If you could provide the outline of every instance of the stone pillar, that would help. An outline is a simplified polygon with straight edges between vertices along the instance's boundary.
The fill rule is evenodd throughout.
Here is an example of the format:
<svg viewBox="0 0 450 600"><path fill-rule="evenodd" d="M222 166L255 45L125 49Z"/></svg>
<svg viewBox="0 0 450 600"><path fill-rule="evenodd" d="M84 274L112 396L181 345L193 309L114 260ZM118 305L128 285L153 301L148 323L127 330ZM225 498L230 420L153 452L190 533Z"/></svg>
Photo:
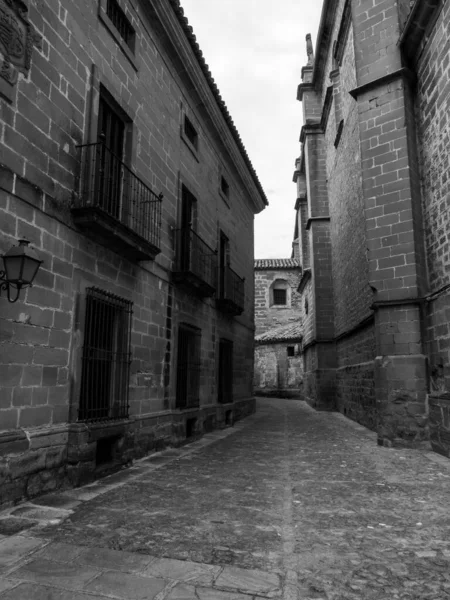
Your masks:
<svg viewBox="0 0 450 600"><path fill-rule="evenodd" d="M374 301L377 350L375 381L378 416L378 444L391 445L410 445L427 438L426 413L427 378L426 359L423 349L421 299L426 291L426 272L422 227L419 171L415 149L414 116L408 71L402 67L401 55L397 43L399 35L399 19L396 0L388 0L374 5L373 0L354 0L352 4L352 13L358 87L351 92L358 103L361 141L363 190L364 194L370 284L374 293Z"/></svg>
<svg viewBox="0 0 450 600"><path fill-rule="evenodd" d="M313 371L310 375L314 380L315 396L312 402L318 410L333 410L335 406L335 379L336 359L334 339L334 316L331 262L330 224L326 167L326 148L324 132L321 125L322 103L320 96L312 86L313 65L309 64L301 70L303 82L299 88L298 99L302 101L304 122L300 139L303 147L307 205L307 220L305 226L308 237L309 257L311 272L313 306L309 307L313 314L313 338L306 341L305 351L311 354L308 361Z"/></svg>

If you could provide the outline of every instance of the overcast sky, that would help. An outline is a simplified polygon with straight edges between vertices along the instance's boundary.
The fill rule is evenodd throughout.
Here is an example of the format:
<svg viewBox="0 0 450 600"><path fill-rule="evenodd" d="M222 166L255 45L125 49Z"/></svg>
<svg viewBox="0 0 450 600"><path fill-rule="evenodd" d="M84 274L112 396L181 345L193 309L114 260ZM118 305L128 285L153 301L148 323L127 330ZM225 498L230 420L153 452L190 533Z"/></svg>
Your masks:
<svg viewBox="0 0 450 600"><path fill-rule="evenodd" d="M294 207L296 198L296 188L292 180L296 158L300 152L299 136L302 120L301 104L296 100L296 92L301 76L301 67L307 63L305 35L310 32L315 46L322 4L320 0L197 0L180 0L183 7L216 82L238 130L271 205L255 218L255 258L290 257L295 221Z"/></svg>

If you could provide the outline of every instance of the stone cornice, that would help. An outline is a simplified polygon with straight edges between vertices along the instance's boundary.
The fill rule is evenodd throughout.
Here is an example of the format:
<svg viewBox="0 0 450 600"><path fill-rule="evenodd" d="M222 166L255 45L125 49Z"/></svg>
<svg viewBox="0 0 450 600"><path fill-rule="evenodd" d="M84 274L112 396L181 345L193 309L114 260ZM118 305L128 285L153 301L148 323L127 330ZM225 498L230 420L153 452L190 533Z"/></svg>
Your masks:
<svg viewBox="0 0 450 600"><path fill-rule="evenodd" d="M349 91L350 94L356 101L359 96L368 91L372 89L388 83L397 79L402 78L414 83L415 77L414 73L409 69L404 67L402 68L387 74L375 79Z"/></svg>
<svg viewBox="0 0 450 600"><path fill-rule="evenodd" d="M302 127L300 134L300 138L299 139L300 143L304 144L306 135L314 135L323 134L324 132L320 121L316 123L312 123L306 124Z"/></svg>
<svg viewBox="0 0 450 600"><path fill-rule="evenodd" d="M297 100L302 102L303 98L303 94L306 92L314 91L314 87L313 83L302 83L298 85L297 92Z"/></svg>
<svg viewBox="0 0 450 600"><path fill-rule="evenodd" d="M149 12L156 16L169 42L183 66L183 72L190 80L199 97L199 105L204 109L211 121L217 133L218 138L223 142L244 183L256 213L260 212L267 205L268 201L235 125L221 96L191 27L178 0L145 0L143 4Z"/></svg>
<svg viewBox="0 0 450 600"><path fill-rule="evenodd" d="M302 276L299 283L297 290L300 293L302 293L308 281L310 281L312 277L311 269L308 268L303 270Z"/></svg>
<svg viewBox="0 0 450 600"><path fill-rule="evenodd" d="M395 306L420 305L423 305L426 301L426 299L422 297L415 297L411 298L404 298L389 300L381 300L373 302L370 308L375 311L380 310L378 309Z"/></svg>
<svg viewBox="0 0 450 600"><path fill-rule="evenodd" d="M446 1L444 0L416 0L412 8L401 35L398 44L402 50L404 56L408 62L412 62L420 50L423 40L426 39Z"/></svg>
<svg viewBox="0 0 450 600"><path fill-rule="evenodd" d="M311 227L312 223L317 222L329 222L330 220L330 216L314 216L316 217L312 217L308 218L305 228L308 231Z"/></svg>
<svg viewBox="0 0 450 600"><path fill-rule="evenodd" d="M307 203L307 194L305 193L299 196L296 201L294 210L298 211L299 207L300 209L300 204Z"/></svg>

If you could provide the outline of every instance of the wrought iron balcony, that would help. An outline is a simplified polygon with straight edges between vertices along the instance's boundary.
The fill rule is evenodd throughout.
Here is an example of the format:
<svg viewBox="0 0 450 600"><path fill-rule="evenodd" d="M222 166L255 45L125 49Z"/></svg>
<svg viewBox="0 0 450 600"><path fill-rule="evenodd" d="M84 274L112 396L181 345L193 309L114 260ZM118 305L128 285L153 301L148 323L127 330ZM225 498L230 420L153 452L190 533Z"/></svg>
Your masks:
<svg viewBox="0 0 450 600"><path fill-rule="evenodd" d="M153 260L160 251L161 215L162 193L158 196L115 155L102 142L79 146L81 153L81 173L78 198L72 209L74 221L77 225L95 235L96 239L112 247L131 260Z"/></svg>
<svg viewBox="0 0 450 600"><path fill-rule="evenodd" d="M186 227L176 231L176 265L173 274L173 280L198 293L201 296L212 296L216 289L217 263L217 254L203 241L201 237L190 228Z"/></svg>
<svg viewBox="0 0 450 600"><path fill-rule="evenodd" d="M243 312L245 304L245 279L240 277L228 266L222 266L219 271L219 294L216 300L217 307L224 312L234 315L239 315Z"/></svg>

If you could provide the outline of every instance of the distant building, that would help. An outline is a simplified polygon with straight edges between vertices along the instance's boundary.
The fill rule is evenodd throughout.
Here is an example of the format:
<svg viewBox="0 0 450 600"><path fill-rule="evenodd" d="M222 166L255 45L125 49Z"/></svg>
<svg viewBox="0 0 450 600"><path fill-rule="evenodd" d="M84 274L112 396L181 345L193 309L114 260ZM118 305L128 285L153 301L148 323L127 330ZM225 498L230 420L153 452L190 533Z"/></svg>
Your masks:
<svg viewBox="0 0 450 600"><path fill-rule="evenodd" d="M378 432L379 444L409 444L428 439L431 424L433 446L445 453L449 451L446 393L450 392L450 294L448 150L450 143L450 101L448 48L450 41L450 3L443 0L388 0L376 3L371 0L325 0L314 54L308 41L308 64L303 69L297 97L303 104L303 125L300 136L301 150L294 176L297 186L297 214L300 250L304 367L304 398L321 410L337 410Z"/></svg>
<svg viewBox="0 0 450 600"><path fill-rule="evenodd" d="M302 364L301 347L302 341L300 312L299 311L301 297L297 290L301 272L300 264L297 259L255 259L255 323L256 327L255 348L255 392L259 394L300 397L302 385Z"/></svg>
<svg viewBox="0 0 450 600"><path fill-rule="evenodd" d="M29 238L43 262L32 288L23 289L17 303L9 303L5 292L0 297L0 503L31 496L63 486L78 485L167 444L178 444L205 431L228 424L254 411L252 384L254 316L253 271L253 218L268 202L178 0L81 0L63 3L11 0L0 5L4 35L18 40L13 55L5 56L0 78L2 148L0 156L0 252L5 252L20 238Z"/></svg>

